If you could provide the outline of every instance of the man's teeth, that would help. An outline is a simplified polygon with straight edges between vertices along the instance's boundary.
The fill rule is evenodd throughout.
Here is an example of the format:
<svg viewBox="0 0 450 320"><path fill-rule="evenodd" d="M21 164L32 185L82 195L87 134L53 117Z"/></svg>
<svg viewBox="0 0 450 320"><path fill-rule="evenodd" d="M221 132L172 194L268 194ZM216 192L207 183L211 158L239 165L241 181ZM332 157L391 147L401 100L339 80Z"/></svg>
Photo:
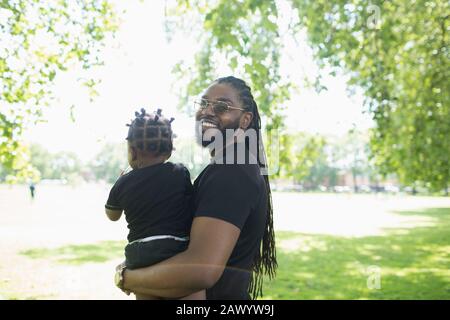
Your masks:
<svg viewBox="0 0 450 320"><path fill-rule="evenodd" d="M202 126L207 127L215 128L216 126L217 125L207 122L202 122Z"/></svg>

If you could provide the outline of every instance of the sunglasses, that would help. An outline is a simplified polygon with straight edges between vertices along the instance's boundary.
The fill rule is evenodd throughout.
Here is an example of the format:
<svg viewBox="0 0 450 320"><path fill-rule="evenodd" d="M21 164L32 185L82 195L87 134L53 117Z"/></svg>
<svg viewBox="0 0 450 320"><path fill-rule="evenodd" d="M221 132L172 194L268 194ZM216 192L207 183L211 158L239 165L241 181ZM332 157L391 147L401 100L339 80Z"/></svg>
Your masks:
<svg viewBox="0 0 450 320"><path fill-rule="evenodd" d="M211 101L206 99L202 99L198 101L193 102L195 107L197 111L198 109L199 111L207 109L209 105L211 105L213 112L217 114L221 114L230 111L230 109L235 109L243 111L245 111L245 109L231 106L229 103L222 101Z"/></svg>

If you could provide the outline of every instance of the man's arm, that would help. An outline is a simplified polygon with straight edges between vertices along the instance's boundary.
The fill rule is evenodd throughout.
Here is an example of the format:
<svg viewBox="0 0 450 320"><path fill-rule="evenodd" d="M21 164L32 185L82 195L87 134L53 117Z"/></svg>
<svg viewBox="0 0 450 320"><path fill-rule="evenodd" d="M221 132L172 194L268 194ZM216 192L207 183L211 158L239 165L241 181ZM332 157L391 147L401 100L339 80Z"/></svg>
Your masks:
<svg viewBox="0 0 450 320"><path fill-rule="evenodd" d="M123 210L114 210L106 208L105 207L105 212L108 217L111 221L116 221L120 219Z"/></svg>
<svg viewBox="0 0 450 320"><path fill-rule="evenodd" d="M189 246L187 250L155 265L141 269L129 270L125 270L124 277L124 288L136 293L147 294L170 298L178 298L213 286L220 278L225 268L227 262L235 246L240 234L240 229L234 225L223 220L207 217L196 217L193 222L191 230Z"/></svg>

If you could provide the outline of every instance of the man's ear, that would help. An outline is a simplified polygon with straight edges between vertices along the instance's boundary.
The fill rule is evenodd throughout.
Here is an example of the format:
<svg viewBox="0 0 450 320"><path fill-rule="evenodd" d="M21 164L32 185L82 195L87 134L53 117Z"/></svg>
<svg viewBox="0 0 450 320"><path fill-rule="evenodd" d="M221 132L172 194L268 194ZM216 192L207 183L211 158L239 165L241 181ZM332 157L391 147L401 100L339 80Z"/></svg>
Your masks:
<svg viewBox="0 0 450 320"><path fill-rule="evenodd" d="M240 128L244 129L244 130L248 128L249 127L251 123L253 118L253 114L250 112L246 112L241 116L240 123Z"/></svg>

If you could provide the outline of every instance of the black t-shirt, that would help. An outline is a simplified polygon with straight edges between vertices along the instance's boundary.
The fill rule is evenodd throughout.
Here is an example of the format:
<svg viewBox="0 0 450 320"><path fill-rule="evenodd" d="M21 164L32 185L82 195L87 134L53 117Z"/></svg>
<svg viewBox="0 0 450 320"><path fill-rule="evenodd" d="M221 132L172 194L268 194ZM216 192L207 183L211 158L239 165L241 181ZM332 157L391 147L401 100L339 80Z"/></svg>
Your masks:
<svg viewBox="0 0 450 320"><path fill-rule="evenodd" d="M133 170L118 179L111 190L105 207L112 210L124 210L129 230L128 241L132 241L155 235L164 235L185 236L189 235L193 217L190 203L193 190L188 171L182 164L164 163Z"/></svg>
<svg viewBox="0 0 450 320"><path fill-rule="evenodd" d="M223 274L217 283L211 288L207 290L207 299L251 299L248 291L253 260L260 247L260 243L263 236L267 213L267 192L263 177L257 164L222 164L212 163L206 167L194 182L194 217L202 216L220 219L231 223L239 228L241 232Z"/></svg>

